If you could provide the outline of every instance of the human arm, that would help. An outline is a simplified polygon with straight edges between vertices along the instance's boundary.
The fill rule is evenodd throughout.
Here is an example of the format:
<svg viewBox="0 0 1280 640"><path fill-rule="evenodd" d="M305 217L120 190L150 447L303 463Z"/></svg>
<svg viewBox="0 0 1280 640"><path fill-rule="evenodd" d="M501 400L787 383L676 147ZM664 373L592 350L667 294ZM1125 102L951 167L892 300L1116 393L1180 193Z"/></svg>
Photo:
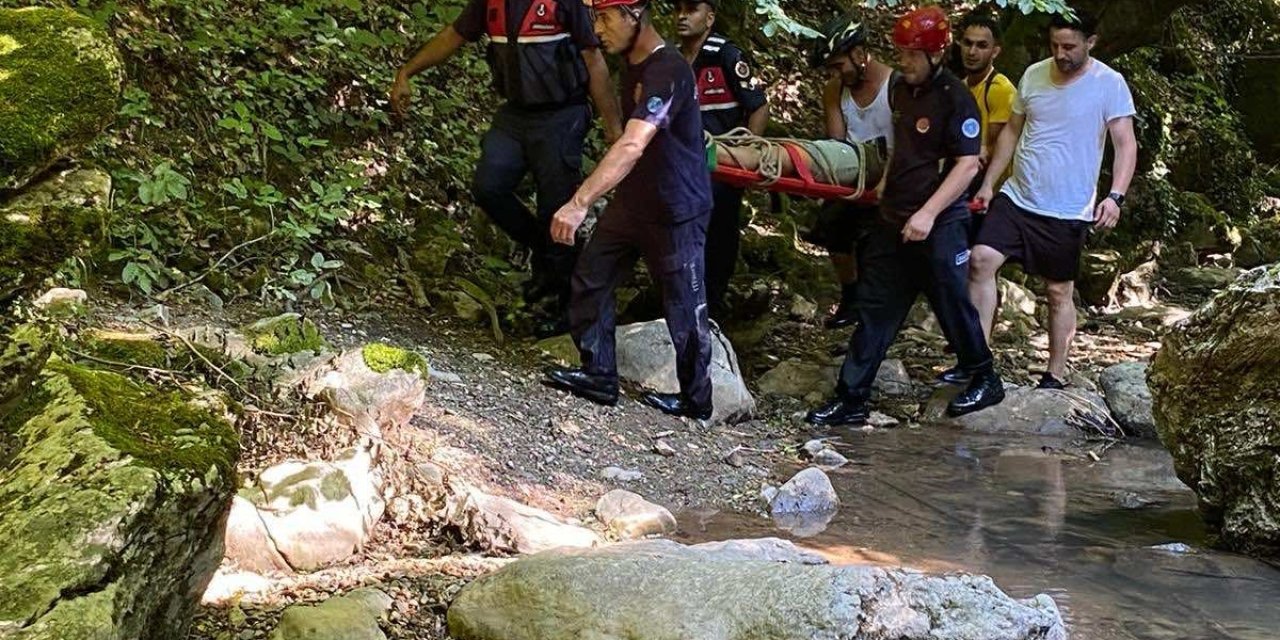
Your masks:
<svg viewBox="0 0 1280 640"><path fill-rule="evenodd" d="M450 57L468 41L451 24L434 36L416 52L412 58L398 69L390 95L391 105L397 116L405 117L412 94L410 80L416 75L429 68L439 65Z"/></svg>
<svg viewBox="0 0 1280 640"><path fill-rule="evenodd" d="M825 84L823 90L823 103L826 131L826 136L830 139L843 140L847 137L845 120L840 106L841 94L843 86L839 78L831 78Z"/></svg>
<svg viewBox="0 0 1280 640"><path fill-rule="evenodd" d="M763 136L767 126L770 114L768 103L762 105L749 115L747 127L754 134L758 136Z"/></svg>
<svg viewBox="0 0 1280 640"><path fill-rule="evenodd" d="M912 215L903 229L902 236L905 241L921 241L927 238L937 217L954 203L961 198L981 168L977 154L956 158L954 165L947 175L943 182L924 205Z"/></svg>
<svg viewBox="0 0 1280 640"><path fill-rule="evenodd" d="M1107 126L1114 150L1114 157L1110 193L1126 194L1136 169L1138 145L1134 131L1132 115L1111 120ZM1119 222L1120 206L1111 198L1102 198L1095 209L1095 224L1104 229L1113 228Z"/></svg>
<svg viewBox="0 0 1280 640"><path fill-rule="evenodd" d="M1007 169L1012 159L1019 138L1025 123L1025 115L1014 112L1011 116L1009 121L1000 132L995 148L992 152L983 182L974 198L985 204L990 202L993 196L994 183Z"/></svg>
<svg viewBox="0 0 1280 640"><path fill-rule="evenodd" d="M577 229L585 218L586 212L600 197L615 187L628 175L658 131L657 126L645 120L633 118L629 120L621 137L611 147L592 173L583 183L568 202L558 210L552 221L551 233L553 241L572 246Z"/></svg>
<svg viewBox="0 0 1280 640"><path fill-rule="evenodd" d="M613 145L621 136L623 127L618 103L606 62L598 47L582 49L582 54L588 73L589 90L594 104L603 122L606 142Z"/></svg>

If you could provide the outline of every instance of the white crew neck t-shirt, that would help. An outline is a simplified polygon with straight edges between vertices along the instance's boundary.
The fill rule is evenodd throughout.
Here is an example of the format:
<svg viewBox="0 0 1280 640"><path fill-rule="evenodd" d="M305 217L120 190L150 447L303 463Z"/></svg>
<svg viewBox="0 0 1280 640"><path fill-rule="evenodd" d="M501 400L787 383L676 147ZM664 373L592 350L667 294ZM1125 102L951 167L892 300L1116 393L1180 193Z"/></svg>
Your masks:
<svg viewBox="0 0 1280 640"><path fill-rule="evenodd" d="M893 148L893 119L889 101L889 87L894 75L889 73L872 102L864 108L857 105L848 87L842 90L841 109L846 126L846 141L852 144L865 143L880 137L884 137L889 148Z"/></svg>
<svg viewBox="0 0 1280 640"><path fill-rule="evenodd" d="M1092 221L1108 125L1113 120L1134 115L1136 111L1131 93L1125 80L1119 73L1097 59L1092 59L1083 75L1067 85L1055 85L1051 79L1052 58L1034 64L1027 69L1020 81L1012 112L1027 118L1014 155L1013 174L1001 190L1019 207L1033 213L1058 219Z"/></svg>

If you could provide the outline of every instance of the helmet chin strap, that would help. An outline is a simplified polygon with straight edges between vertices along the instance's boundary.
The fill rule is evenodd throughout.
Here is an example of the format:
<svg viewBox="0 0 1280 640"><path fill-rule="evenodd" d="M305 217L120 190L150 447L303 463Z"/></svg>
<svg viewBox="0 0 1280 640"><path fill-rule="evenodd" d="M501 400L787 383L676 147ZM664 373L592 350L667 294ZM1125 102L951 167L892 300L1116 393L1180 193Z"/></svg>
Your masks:
<svg viewBox="0 0 1280 640"><path fill-rule="evenodd" d="M642 12L634 12L628 7L620 6L620 8L628 14L634 22L634 28L625 48L622 53L623 57L628 57L633 50L640 34L642 22L641 23Z"/></svg>

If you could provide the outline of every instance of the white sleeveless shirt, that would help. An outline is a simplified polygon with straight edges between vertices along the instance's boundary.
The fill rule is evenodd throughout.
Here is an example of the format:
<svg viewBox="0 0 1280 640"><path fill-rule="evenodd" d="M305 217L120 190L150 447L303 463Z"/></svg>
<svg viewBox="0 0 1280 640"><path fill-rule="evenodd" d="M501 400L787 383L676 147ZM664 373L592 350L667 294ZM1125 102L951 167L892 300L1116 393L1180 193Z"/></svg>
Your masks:
<svg viewBox="0 0 1280 640"><path fill-rule="evenodd" d="M893 149L893 120L889 100L889 88L893 74L890 74L885 80L871 103L866 108L858 106L848 88L842 89L841 108L846 126L846 141L853 143L862 143L881 137L886 138L888 147Z"/></svg>

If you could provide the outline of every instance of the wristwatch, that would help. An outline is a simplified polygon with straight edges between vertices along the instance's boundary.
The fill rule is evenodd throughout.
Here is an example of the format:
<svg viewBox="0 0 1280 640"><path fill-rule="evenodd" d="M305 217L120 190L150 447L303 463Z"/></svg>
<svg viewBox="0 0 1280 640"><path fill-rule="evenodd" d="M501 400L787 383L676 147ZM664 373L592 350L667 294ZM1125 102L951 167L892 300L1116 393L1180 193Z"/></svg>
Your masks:
<svg viewBox="0 0 1280 640"><path fill-rule="evenodd" d="M1107 198L1112 199L1116 203L1117 207L1122 207L1124 203L1125 199L1125 194L1117 192L1112 192L1108 194Z"/></svg>

